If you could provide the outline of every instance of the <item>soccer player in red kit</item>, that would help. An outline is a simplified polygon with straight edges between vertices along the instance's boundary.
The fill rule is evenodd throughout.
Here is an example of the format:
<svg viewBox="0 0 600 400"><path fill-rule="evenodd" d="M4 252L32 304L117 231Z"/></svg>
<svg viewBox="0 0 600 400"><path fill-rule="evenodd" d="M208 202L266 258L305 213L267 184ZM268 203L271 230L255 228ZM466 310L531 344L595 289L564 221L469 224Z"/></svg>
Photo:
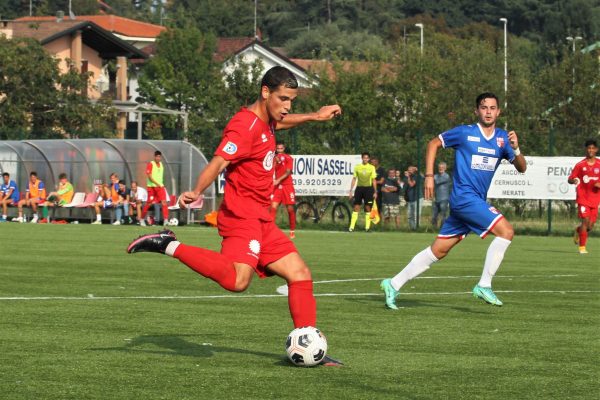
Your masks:
<svg viewBox="0 0 600 400"><path fill-rule="evenodd" d="M162 163L162 153L159 151L155 151L154 156L154 160L148 163L146 167L147 185L148 199L142 211L142 214L140 220L140 225L145 226L145 220L149 207L155 203L160 203L162 207L163 225L168 225L168 214L167 197L164 185L164 163ZM158 220L158 214L153 217Z"/></svg>
<svg viewBox="0 0 600 400"><path fill-rule="evenodd" d="M568 179L568 183L577 185L576 192L576 200L578 211L578 216L581 220L581 224L575 229L574 242L579 245L579 254L585 254L589 253L586 248L588 232L592 230L597 218L600 201L600 161L596 157L598 150L597 141L588 139L585 143L586 153L586 158L576 164Z"/></svg>
<svg viewBox="0 0 600 400"><path fill-rule="evenodd" d="M287 281L289 310L295 327L316 326L316 303L313 293L313 284L310 270L298 253L293 243L275 224L270 212L275 151L275 130L290 128L309 121L327 121L341 114L341 108L337 105L324 106L314 113L300 114L289 114L292 104L298 93L298 83L293 73L284 67L277 66L268 70L262 80L258 99L250 106L242 108L229 122L225 128L222 139L212 159L201 173L193 191L185 192L180 196L180 205L184 207L198 199L206 188L213 184L221 171L227 170L224 198L217 219L219 234L223 237L221 253L180 243L171 230L165 230L155 234L142 236L129 244L127 252L132 253L145 251L163 253L177 259L198 273L216 282L228 291L241 292L248 287L254 274L262 278L272 275L279 276ZM336 361L329 358L323 361L325 365L342 365Z"/></svg>
<svg viewBox="0 0 600 400"><path fill-rule="evenodd" d="M285 144L280 142L276 144L275 169L274 191L272 198L271 214L272 214L274 221L276 216L278 207L282 203L286 206L289 218L290 236L291 240L295 238L296 217L294 208L295 202L295 193L292 176L293 166L293 159L289 154L285 153Z"/></svg>

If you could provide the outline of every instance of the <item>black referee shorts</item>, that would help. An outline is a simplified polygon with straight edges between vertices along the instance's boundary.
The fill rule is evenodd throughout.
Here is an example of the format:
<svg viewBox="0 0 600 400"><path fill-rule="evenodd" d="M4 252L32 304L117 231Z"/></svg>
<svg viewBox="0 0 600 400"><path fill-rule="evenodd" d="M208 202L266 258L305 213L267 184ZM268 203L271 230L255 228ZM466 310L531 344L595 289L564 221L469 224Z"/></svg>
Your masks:
<svg viewBox="0 0 600 400"><path fill-rule="evenodd" d="M372 186L364 187L359 186L355 189L353 205L361 205L364 203L365 206L372 206L373 202L374 189Z"/></svg>

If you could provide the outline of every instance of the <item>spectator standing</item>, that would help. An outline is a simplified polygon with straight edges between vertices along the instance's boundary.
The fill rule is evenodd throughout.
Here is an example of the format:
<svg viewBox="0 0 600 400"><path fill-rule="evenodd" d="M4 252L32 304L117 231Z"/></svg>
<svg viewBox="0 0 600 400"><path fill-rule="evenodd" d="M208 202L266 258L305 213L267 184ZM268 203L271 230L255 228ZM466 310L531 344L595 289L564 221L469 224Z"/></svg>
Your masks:
<svg viewBox="0 0 600 400"><path fill-rule="evenodd" d="M382 187L387 175L386 174L386 170L380 164L380 160L377 158L372 158L371 163L375 168L376 173L377 195L375 199L379 211L381 214L382 206Z"/></svg>
<svg viewBox="0 0 600 400"><path fill-rule="evenodd" d="M423 187L423 178L418 172L417 166L409 166L405 173L405 199L407 203L407 213L409 226L411 230L416 230L417 226L417 213L420 217L422 214L423 194L421 190Z"/></svg>
<svg viewBox="0 0 600 400"><path fill-rule="evenodd" d="M38 205L46 200L46 191L44 183L38 177L36 172L32 171L30 174L30 178L26 192L25 199L19 201L18 206L18 218L14 221L20 222L24 222L23 213L23 206L32 208L33 215L31 223L37 223L39 218L37 213Z"/></svg>
<svg viewBox="0 0 600 400"><path fill-rule="evenodd" d="M284 143L280 142L276 144L275 169L274 190L272 199L271 212L274 222L276 217L278 207L282 203L286 206L289 218L290 238L294 240L295 236L296 217L294 208L295 202L295 193L292 176L293 164L293 158L285 152L286 148Z"/></svg>
<svg viewBox="0 0 600 400"><path fill-rule="evenodd" d="M19 201L20 195L17 184L14 180L10 180L10 175L7 171L2 174L3 178L3 182L0 188L0 203L2 206L2 217L0 218L0 222L7 222L7 209L9 205L17 205Z"/></svg>
<svg viewBox="0 0 600 400"><path fill-rule="evenodd" d="M443 162L438 163L438 173L434 175L434 199L432 203L432 224L436 229L438 226L438 217L439 219L439 226L442 226L448 215L449 205L449 201L451 190L451 179L448 173L446 172L447 168L447 164Z"/></svg>
<svg viewBox="0 0 600 400"><path fill-rule="evenodd" d="M154 154L154 160L148 163L146 167L147 184L148 200L143 209L140 224L145 226L144 218L145 218L149 208L154 203L160 203L162 207L163 225L167 225L168 221L168 217L167 194L164 185L164 164L162 161L162 153L157 150ZM155 219L158 219L158 215L155 215Z"/></svg>
<svg viewBox="0 0 600 400"><path fill-rule="evenodd" d="M396 173L395 169L389 169L388 172L387 178L385 178L382 187L382 199L384 223L386 225L390 222L393 217L396 229L398 229L400 225L400 185L396 177Z"/></svg>
<svg viewBox="0 0 600 400"><path fill-rule="evenodd" d="M370 213L374 199L377 195L376 190L376 171L374 166L369 163L370 159L369 153L361 153L362 163L355 166L349 194L350 199L354 198L353 203L353 211L349 228L349 232L353 232L357 221L361 205L364 205L365 217L365 230L369 232L371 220ZM353 188L356 183L356 189Z"/></svg>

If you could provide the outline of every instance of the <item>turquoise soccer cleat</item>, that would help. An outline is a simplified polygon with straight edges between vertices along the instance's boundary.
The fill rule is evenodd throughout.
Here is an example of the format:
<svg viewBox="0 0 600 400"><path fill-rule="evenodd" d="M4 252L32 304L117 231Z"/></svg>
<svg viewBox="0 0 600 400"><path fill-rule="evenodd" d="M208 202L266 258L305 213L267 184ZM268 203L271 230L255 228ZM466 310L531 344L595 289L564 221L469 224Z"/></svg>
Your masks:
<svg viewBox="0 0 600 400"><path fill-rule="evenodd" d="M503 302L499 300L491 288L482 287L477 284L473 289L473 295L475 298L479 298L490 304L498 306L502 306Z"/></svg>
<svg viewBox="0 0 600 400"><path fill-rule="evenodd" d="M381 289L385 292L385 301L386 307L393 310L397 310L398 308L395 303L396 298L399 294L399 291L395 290L391 284L391 279L384 279L380 285Z"/></svg>

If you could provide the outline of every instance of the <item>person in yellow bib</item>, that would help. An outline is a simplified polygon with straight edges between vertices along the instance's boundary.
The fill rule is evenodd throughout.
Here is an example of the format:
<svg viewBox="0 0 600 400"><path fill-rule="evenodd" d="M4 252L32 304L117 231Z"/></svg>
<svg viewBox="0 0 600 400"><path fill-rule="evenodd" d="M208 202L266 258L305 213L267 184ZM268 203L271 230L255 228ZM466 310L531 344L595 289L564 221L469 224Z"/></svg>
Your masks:
<svg viewBox="0 0 600 400"><path fill-rule="evenodd" d="M164 163L162 163L162 153L157 150L154 154L154 160L148 163L146 168L147 184L148 200L143 209L140 221L140 225L144 226L147 213L150 206L155 203L160 203L162 207L163 225L167 225L168 221L168 215L167 196L163 181L164 177ZM155 220L159 217L155 215Z"/></svg>
<svg viewBox="0 0 600 400"><path fill-rule="evenodd" d="M365 217L365 230L369 233L371 221L370 214L374 199L377 199L377 184L376 179L377 175L375 167L369 163L370 159L369 153L361 153L362 163L355 166L349 196L350 199L354 198L353 203L353 211L349 228L349 232L353 232L357 221L361 205L364 205Z"/></svg>

